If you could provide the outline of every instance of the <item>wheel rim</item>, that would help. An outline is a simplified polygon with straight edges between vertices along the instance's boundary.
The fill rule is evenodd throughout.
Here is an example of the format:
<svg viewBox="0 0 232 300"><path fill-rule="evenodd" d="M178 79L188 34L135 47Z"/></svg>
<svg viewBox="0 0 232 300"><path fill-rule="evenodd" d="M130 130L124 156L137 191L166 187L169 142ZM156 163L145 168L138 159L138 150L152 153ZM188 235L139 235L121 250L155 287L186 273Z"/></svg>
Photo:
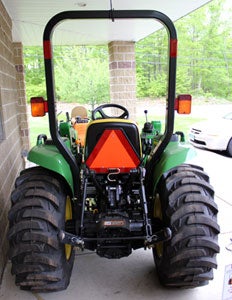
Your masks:
<svg viewBox="0 0 232 300"><path fill-rule="evenodd" d="M160 195L157 193L155 198L154 209L154 218L156 218L162 221L163 219L162 208L160 199ZM162 258L163 254L163 242L160 242L156 244L155 247L156 254L158 258Z"/></svg>
<svg viewBox="0 0 232 300"><path fill-rule="evenodd" d="M71 201L69 196L66 197L65 214L65 222L69 220L72 220L72 206ZM69 260L71 256L72 250L72 246L68 244L65 244L65 252L66 260Z"/></svg>

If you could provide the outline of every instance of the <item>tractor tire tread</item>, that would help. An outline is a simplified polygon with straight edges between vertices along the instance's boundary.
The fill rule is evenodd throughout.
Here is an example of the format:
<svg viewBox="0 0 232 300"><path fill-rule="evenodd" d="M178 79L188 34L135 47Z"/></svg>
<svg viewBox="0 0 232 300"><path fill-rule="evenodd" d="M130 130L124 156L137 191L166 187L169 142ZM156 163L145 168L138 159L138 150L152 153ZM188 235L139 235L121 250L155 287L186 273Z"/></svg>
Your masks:
<svg viewBox="0 0 232 300"><path fill-rule="evenodd" d="M65 206L66 192L64 188L64 184L51 176L52 174L46 170L37 167L23 171L16 181L15 189L12 194L12 207L8 216L10 223L8 237L10 245L9 254L12 264L12 272L15 276L15 281L22 289L29 290L34 290L42 292L63 290L68 286L74 260L74 252L73 250L68 261L65 256L64 245L60 243L58 236L59 230L65 230Z"/></svg>
<svg viewBox="0 0 232 300"><path fill-rule="evenodd" d="M165 226L170 227L172 234L172 239L162 244L164 248L162 257L157 257L154 251L154 256L156 263L159 278L162 284L166 286L190 288L207 284L209 280L213 279L213 268L217 268L216 255L219 251L219 247L217 237L220 231L220 227L217 223L217 206L213 200L214 192L213 188L210 184L208 175L200 168L193 165L184 165L175 168L166 173L161 179L159 187L162 205L163 217Z"/></svg>

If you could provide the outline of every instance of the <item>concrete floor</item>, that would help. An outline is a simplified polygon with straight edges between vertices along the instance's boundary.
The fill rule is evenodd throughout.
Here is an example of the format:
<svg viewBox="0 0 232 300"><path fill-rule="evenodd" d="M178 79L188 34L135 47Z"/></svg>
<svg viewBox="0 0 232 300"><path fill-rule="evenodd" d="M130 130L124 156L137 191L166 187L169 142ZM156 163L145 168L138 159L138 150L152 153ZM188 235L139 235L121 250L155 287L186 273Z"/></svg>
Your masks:
<svg viewBox="0 0 232 300"><path fill-rule="evenodd" d="M140 250L134 251L132 255L127 258L123 258L119 260L110 260L98 257L95 253L87 251L76 253L76 257L70 284L67 290L62 292L45 294L22 291L14 285L14 278L10 273L11 264L8 262L4 275L0 291L0 299L19 300L67 300L78 299L83 300L87 299L104 300L104 299L117 300L131 299L136 300L156 299L163 300L184 300L188 299L195 300L202 300L206 299L215 300L227 300L232 299L232 289L226 281L224 284L225 267L232 264L232 224L231 220L232 216L231 179L232 159L207 151L199 151L197 161L198 164L203 165L209 174L216 193L215 200L218 205L219 209L218 221L221 228L221 232L219 237L220 253L217 258L218 262L218 269L214 271L214 280L206 286L189 290L181 289L166 289L159 284L154 264L151 250ZM224 285L231 292L227 298L223 296ZM218 176L223 173L225 176Z"/></svg>

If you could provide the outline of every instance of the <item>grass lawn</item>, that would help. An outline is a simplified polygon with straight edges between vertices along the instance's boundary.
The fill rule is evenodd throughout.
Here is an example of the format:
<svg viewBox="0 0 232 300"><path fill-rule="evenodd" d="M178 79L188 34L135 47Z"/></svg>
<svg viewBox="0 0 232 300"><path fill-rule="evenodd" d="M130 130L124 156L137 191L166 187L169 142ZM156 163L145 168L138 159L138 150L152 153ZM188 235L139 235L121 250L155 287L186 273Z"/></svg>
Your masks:
<svg viewBox="0 0 232 300"><path fill-rule="evenodd" d="M31 117L31 115L29 119L30 137L30 141L31 147L35 145L37 140L37 136L40 134L45 134L49 137L50 136L49 129L48 117L47 116L43 117Z"/></svg>
<svg viewBox="0 0 232 300"><path fill-rule="evenodd" d="M175 120L174 131L182 131L185 135L187 141L188 137L188 134L190 129L192 125L192 124L200 122L204 120L205 120L205 118L195 117L191 117L191 115L176 115Z"/></svg>

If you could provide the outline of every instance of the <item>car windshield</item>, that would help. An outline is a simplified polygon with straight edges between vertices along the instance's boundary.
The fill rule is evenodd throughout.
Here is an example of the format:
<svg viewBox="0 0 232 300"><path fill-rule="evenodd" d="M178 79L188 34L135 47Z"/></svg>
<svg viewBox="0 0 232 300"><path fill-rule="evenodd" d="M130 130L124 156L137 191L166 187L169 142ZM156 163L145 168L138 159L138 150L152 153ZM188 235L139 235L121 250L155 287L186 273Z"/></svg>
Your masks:
<svg viewBox="0 0 232 300"><path fill-rule="evenodd" d="M227 114L223 117L225 119L232 120L232 112Z"/></svg>

